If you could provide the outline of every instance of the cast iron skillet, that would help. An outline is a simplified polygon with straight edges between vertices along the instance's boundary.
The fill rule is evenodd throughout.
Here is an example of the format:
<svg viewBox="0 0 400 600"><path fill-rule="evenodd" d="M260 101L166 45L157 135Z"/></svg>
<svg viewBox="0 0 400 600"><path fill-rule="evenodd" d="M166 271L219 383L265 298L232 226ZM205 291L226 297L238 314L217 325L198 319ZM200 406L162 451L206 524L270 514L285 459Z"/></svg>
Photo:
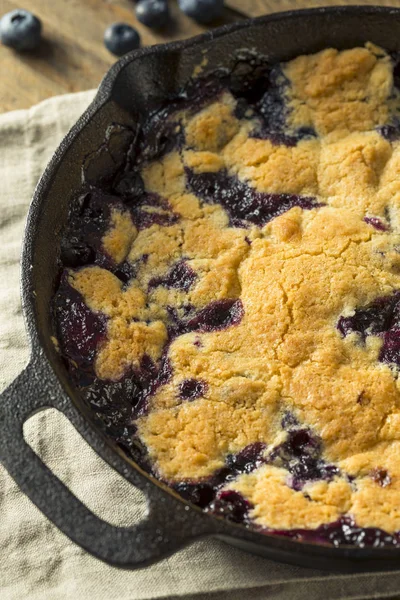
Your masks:
<svg viewBox="0 0 400 600"><path fill-rule="evenodd" d="M51 340L50 302L58 269L56 256L62 228L67 218L69 198L81 184L81 168L84 158L103 143L107 126L112 122L133 125L140 113L178 91L207 52L209 69L227 65L230 56L239 48L252 48L276 61L291 59L299 54L315 52L329 46L344 49L371 41L390 51L400 51L400 10L380 7L356 7L352 6L281 13L227 26L188 41L143 49L125 56L114 65L104 79L93 102L62 142L36 188L27 221L22 260L22 301L31 347L31 356L28 366L0 397L0 460L22 490L49 519L72 540L97 557L113 565L132 569L145 566L172 553L200 536L215 536L241 548L273 559L311 567L352 570L393 569L400 566L400 549L390 548L383 549L346 547L335 548L302 543L283 537L261 534L206 514L185 502L130 461L101 431L94 418L71 385L67 371ZM23 423L31 414L48 407L54 407L63 412L94 450L129 481L143 491L148 501L147 517L136 526L120 528L110 525L91 513L43 463L23 439Z"/></svg>

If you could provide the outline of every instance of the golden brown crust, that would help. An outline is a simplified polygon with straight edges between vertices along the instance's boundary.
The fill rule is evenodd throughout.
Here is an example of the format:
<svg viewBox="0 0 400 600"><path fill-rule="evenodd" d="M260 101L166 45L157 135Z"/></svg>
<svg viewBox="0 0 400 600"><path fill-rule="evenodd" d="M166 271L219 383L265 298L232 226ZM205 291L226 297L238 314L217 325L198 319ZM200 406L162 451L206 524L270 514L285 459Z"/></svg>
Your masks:
<svg viewBox="0 0 400 600"><path fill-rule="evenodd" d="M400 289L400 143L386 141L375 128L387 123L396 106L390 58L379 49L371 45L342 52L330 49L311 56L301 56L282 67L288 81L289 128L313 126L319 135L290 147L248 136L258 120L241 120L234 116L235 99L227 92L196 115L184 115L186 146L145 167L142 174L147 190L167 199L179 222L166 227L155 225L137 232L126 216L114 213L112 226L102 242L115 261L148 259L139 266L136 278L125 291L116 277L98 266L71 272L70 280L92 309L108 315L108 339L97 355L96 368L98 377L117 379L131 366L137 366L145 353L158 360L167 341L168 306L180 307L189 303L198 310L215 300L240 297L245 312L241 323L221 331L186 333L173 340L168 350L174 377L151 397L149 412L135 423L161 477L174 481L208 476L224 464L225 457L258 440L270 446L282 440L281 414L288 409L323 439L323 458L357 479L352 486L342 473L329 482L315 481L298 492L288 486L286 469L265 465L227 485L255 504L251 515L260 526L276 528L313 528L350 513L359 525L381 527L390 532L400 529L399 493L400 489L400 388L392 368L378 361L382 339L370 335L362 346L354 334L342 338L336 327L339 317L354 314L355 309ZM306 211L297 206L261 227L236 228L229 225L228 215L221 206L202 203L186 187L185 166L197 173L225 170L261 192L298 194L316 197L322 206ZM198 277L188 290L149 285L150 279L165 274L182 257ZM209 385L204 396L188 403L179 397L179 384L187 378L203 379ZM389 485L380 486L371 474L378 467L390 473ZM363 220L367 216L380 218L390 229L381 232Z"/></svg>
<svg viewBox="0 0 400 600"><path fill-rule="evenodd" d="M291 83L290 102L292 109L292 126L314 126L320 135L336 139L355 131L368 131L379 125L387 122L389 113L389 99L393 88L392 65L389 56L371 44L367 44L365 48L357 48L340 52L331 48L314 55L301 56L285 65L284 73Z"/></svg>
<svg viewBox="0 0 400 600"><path fill-rule="evenodd" d="M131 217L128 212L122 213L114 209L111 215L111 226L102 239L103 246L106 253L118 264L122 262L126 257L137 234L136 227L133 225Z"/></svg>

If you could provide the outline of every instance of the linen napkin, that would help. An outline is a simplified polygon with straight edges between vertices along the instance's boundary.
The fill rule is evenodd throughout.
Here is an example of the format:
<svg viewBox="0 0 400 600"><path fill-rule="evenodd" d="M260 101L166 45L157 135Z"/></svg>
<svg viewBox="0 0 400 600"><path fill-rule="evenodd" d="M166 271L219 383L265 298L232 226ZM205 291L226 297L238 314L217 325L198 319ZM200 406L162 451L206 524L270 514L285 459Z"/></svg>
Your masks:
<svg viewBox="0 0 400 600"><path fill-rule="evenodd" d="M348 575L334 574L277 563L242 552L216 540L201 541L154 565L137 571L123 571L102 563L75 545L52 525L18 488L0 465L0 595L2 600L62 600L66 599L135 600L184 598L188 600L252 600L268 598L290 600L400 598L400 572ZM17 111L0 116L0 390L4 388L17 374L28 360L28 351L19 298L19 258L25 218L34 187L46 164L63 136L93 98L94 91L51 98L30 110ZM78 434L65 418L53 409L36 414L25 424L25 435L30 444L54 472L99 516L115 525L131 525L144 514L145 504L143 496L102 461Z"/></svg>

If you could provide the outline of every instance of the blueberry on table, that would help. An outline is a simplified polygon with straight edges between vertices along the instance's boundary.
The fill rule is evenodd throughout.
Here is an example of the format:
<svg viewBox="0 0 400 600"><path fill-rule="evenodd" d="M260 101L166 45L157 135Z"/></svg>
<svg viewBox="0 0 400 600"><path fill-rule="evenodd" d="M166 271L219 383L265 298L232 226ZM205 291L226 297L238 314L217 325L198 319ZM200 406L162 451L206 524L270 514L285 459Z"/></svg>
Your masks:
<svg viewBox="0 0 400 600"><path fill-rule="evenodd" d="M178 0L179 7L183 13L200 23L207 24L222 16L224 5L224 0Z"/></svg>
<svg viewBox="0 0 400 600"><path fill-rule="evenodd" d="M128 24L124 23L114 23L105 30L104 39L104 44L110 52L117 56L122 56L127 53L140 47L140 36L137 30L136 30Z"/></svg>
<svg viewBox="0 0 400 600"><path fill-rule="evenodd" d="M150 28L159 29L166 26L170 17L168 4L167 0L139 0L136 6L135 13L138 21Z"/></svg>
<svg viewBox="0 0 400 600"><path fill-rule="evenodd" d="M19 51L33 50L38 46L41 40L41 35L42 25L40 20L30 12L22 9L18 9L5 14L0 21L0 39L3 44Z"/></svg>

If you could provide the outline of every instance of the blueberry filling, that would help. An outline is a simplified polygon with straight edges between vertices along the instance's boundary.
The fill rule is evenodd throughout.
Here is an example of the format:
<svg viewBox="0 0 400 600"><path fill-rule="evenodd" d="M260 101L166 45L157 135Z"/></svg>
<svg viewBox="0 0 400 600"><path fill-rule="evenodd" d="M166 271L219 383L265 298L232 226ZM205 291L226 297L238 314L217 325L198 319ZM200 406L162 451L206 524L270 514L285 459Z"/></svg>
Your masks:
<svg viewBox="0 0 400 600"><path fill-rule="evenodd" d="M395 291L393 295L379 298L365 308L356 309L354 315L349 317L340 317L338 321L337 328L344 337L352 333L358 333L362 342L365 342L367 336L372 335L379 336L384 340L379 355L378 360L384 363L400 366L400 291Z"/></svg>
<svg viewBox="0 0 400 600"><path fill-rule="evenodd" d="M196 331L204 333L208 332L219 331L239 324L244 315L244 310L243 305L240 299L225 299L212 302L189 319L180 319L174 307L168 307L171 322L168 328L169 336L172 339L180 335L191 332ZM189 313L194 311L189 306Z"/></svg>
<svg viewBox="0 0 400 600"><path fill-rule="evenodd" d="M244 311L242 303L240 299L225 299L212 302L203 309L188 322L188 326L191 331L211 332L221 330L231 326L239 324L243 317Z"/></svg>
<svg viewBox="0 0 400 600"><path fill-rule="evenodd" d="M95 258L95 253L94 249L90 247L88 243L74 235L73 235L68 239L65 238L61 241L60 256L61 261L65 267L77 267L86 265L94 262Z"/></svg>
<svg viewBox="0 0 400 600"><path fill-rule="evenodd" d="M191 401L204 396L207 392L208 386L206 382L202 380L191 378L193 379L184 379L179 386L179 397L183 400L187 400Z"/></svg>
<svg viewBox="0 0 400 600"><path fill-rule="evenodd" d="M61 248L60 259L65 267L77 267L104 261L106 257L101 241L110 224L112 207L122 208L119 199L100 190L95 189L81 195L72 203L68 225L61 242Z"/></svg>
<svg viewBox="0 0 400 600"><path fill-rule="evenodd" d="M181 260L173 266L169 272L164 276L152 278L149 283L149 290L158 286L163 286L167 288L172 288L188 292L198 277L191 267L183 260Z"/></svg>
<svg viewBox="0 0 400 600"><path fill-rule="evenodd" d="M266 447L264 443L257 442L247 446L235 455L228 455L225 462L225 466L223 467L207 480L196 482L185 481L177 484L173 484L173 488L186 500L202 508L207 508L210 512L214 512L215 507L213 502L228 492L220 490L227 482L234 480L239 475L245 473L249 473L258 467L263 463L262 455ZM251 505L243 499L248 509ZM231 492L238 497L242 497L236 492ZM222 510L223 497L219 505ZM239 522L238 517L238 513L236 513L236 522Z"/></svg>
<svg viewBox="0 0 400 600"><path fill-rule="evenodd" d="M57 336L64 355L71 361L75 361L84 372L91 367L97 348L106 338L107 318L103 315L94 313L86 306L81 295L68 284L68 274L64 272L58 291L53 300L53 308L56 324Z"/></svg>
<svg viewBox="0 0 400 600"><path fill-rule="evenodd" d="M276 217L296 206L309 210L321 206L313 197L300 196L292 194L275 194L258 192L247 184L223 171L216 173L205 173L197 174L187 168L187 183L189 190L205 202L211 204L219 204L228 212L231 226L246 227L251 223L261 227Z"/></svg>
<svg viewBox="0 0 400 600"><path fill-rule="evenodd" d="M285 102L285 93L289 83L279 67L269 67L265 65L260 65L253 72L253 80L244 78L236 90L231 84L231 90L237 99L236 116L240 119L257 116L261 124L251 132L251 137L259 139L268 139L275 145L295 146L301 139L308 139L316 137L316 131L310 127L302 127L288 134L287 123L289 112ZM254 79L255 73L258 76Z"/></svg>
<svg viewBox="0 0 400 600"><path fill-rule="evenodd" d="M374 227L376 230L384 232L388 230L387 226L382 220L377 217L364 217L364 221Z"/></svg>
<svg viewBox="0 0 400 600"><path fill-rule="evenodd" d="M172 369L167 355L169 342L168 341L159 364L155 364L148 355L143 357L139 368L131 369L117 382L97 379L94 372L94 360L97 348L106 340L106 329L107 319L105 315L93 313L85 304L80 294L68 284L66 272L53 301L53 311L57 334L63 354L68 361L70 373L83 398L92 408L105 427L109 435L119 444L129 451L130 456L135 450L135 459L147 464L147 458L143 450L139 456L136 449L140 443L132 432L132 421L147 413L149 399L159 387L168 383L172 375ZM175 336L192 330L205 331L216 331L238 323L244 313L240 300L224 300L211 303L181 327L179 331L172 329ZM208 389L205 381L190 379L181 383L180 395L183 400L193 400L204 395ZM188 311L192 313L192 307L188 306Z"/></svg>
<svg viewBox="0 0 400 600"><path fill-rule="evenodd" d="M219 493L206 511L214 514L215 516L222 517L234 523L246 524L249 522L248 515L250 510L254 508L252 504L243 498L243 496L237 492L232 490L227 490Z"/></svg>
<svg viewBox="0 0 400 600"><path fill-rule="evenodd" d="M147 413L149 400L159 387L166 384L171 379L172 371L168 358L164 355L158 365L154 363L151 358L144 355L138 368L132 368L118 381L101 380L96 377L93 370L89 370L85 377L80 363L77 369L69 367L71 374L80 391L83 400L89 405L103 425L108 435L144 468L151 473L152 469L148 461L147 452L136 435L136 430L131 422Z"/></svg>
<svg viewBox="0 0 400 600"><path fill-rule="evenodd" d="M381 126L377 128L378 132L389 142L394 142L400 139L400 120L397 119L392 121L392 123Z"/></svg>
<svg viewBox="0 0 400 600"><path fill-rule="evenodd" d="M153 160L160 159L167 153L181 148L184 141L184 134L182 125L180 121L179 113L184 110L189 110L192 115L204 108L211 102L217 99L225 88L226 76L221 74L221 78L213 77L191 80L178 96L164 105L155 109L149 118L144 121L138 139L138 147L136 159L136 163L146 163Z"/></svg>
<svg viewBox="0 0 400 600"><path fill-rule="evenodd" d="M369 527L365 528L357 526L353 520L349 517L343 517L338 520L329 524L324 524L313 530L302 529L280 530L265 530L269 533L274 533L300 541L323 544L329 544L336 547L344 545L349 545L361 547L371 547L378 548L388 546L398 546L400 543L400 536L397 532L391 535L381 529Z"/></svg>
<svg viewBox="0 0 400 600"><path fill-rule="evenodd" d="M133 200L140 199L144 193L145 189L143 179L138 171L133 170L131 171L125 172L119 176L118 180L114 184L114 189L115 193L121 196L126 200Z"/></svg>
<svg viewBox="0 0 400 600"><path fill-rule="evenodd" d="M288 482L293 489L300 491L307 482L319 480L331 481L335 476L340 474L339 469L335 466L327 463L321 458L322 450L322 443L321 439L306 428L299 428L295 425L288 428L288 436L286 441L275 447L266 458L266 462L275 466L284 468L292 475Z"/></svg>
<svg viewBox="0 0 400 600"><path fill-rule="evenodd" d="M266 445L261 442L256 442L247 446L238 453L234 455L232 454L227 456L226 463L227 466L236 477L237 474L248 473L261 466L264 461L263 455Z"/></svg>
<svg viewBox="0 0 400 600"><path fill-rule="evenodd" d="M141 185L132 173L133 180L129 178L124 180L124 191L121 198L95 188L79 196L72 204L68 225L61 242L60 260L64 266L75 267L96 264L114 271L116 267L111 257L107 255L102 245L102 239L110 227L112 208L120 212L129 211L135 226L140 230L145 229L154 225L169 226L179 221L179 216L171 211L169 204L157 195L141 192Z"/></svg>

